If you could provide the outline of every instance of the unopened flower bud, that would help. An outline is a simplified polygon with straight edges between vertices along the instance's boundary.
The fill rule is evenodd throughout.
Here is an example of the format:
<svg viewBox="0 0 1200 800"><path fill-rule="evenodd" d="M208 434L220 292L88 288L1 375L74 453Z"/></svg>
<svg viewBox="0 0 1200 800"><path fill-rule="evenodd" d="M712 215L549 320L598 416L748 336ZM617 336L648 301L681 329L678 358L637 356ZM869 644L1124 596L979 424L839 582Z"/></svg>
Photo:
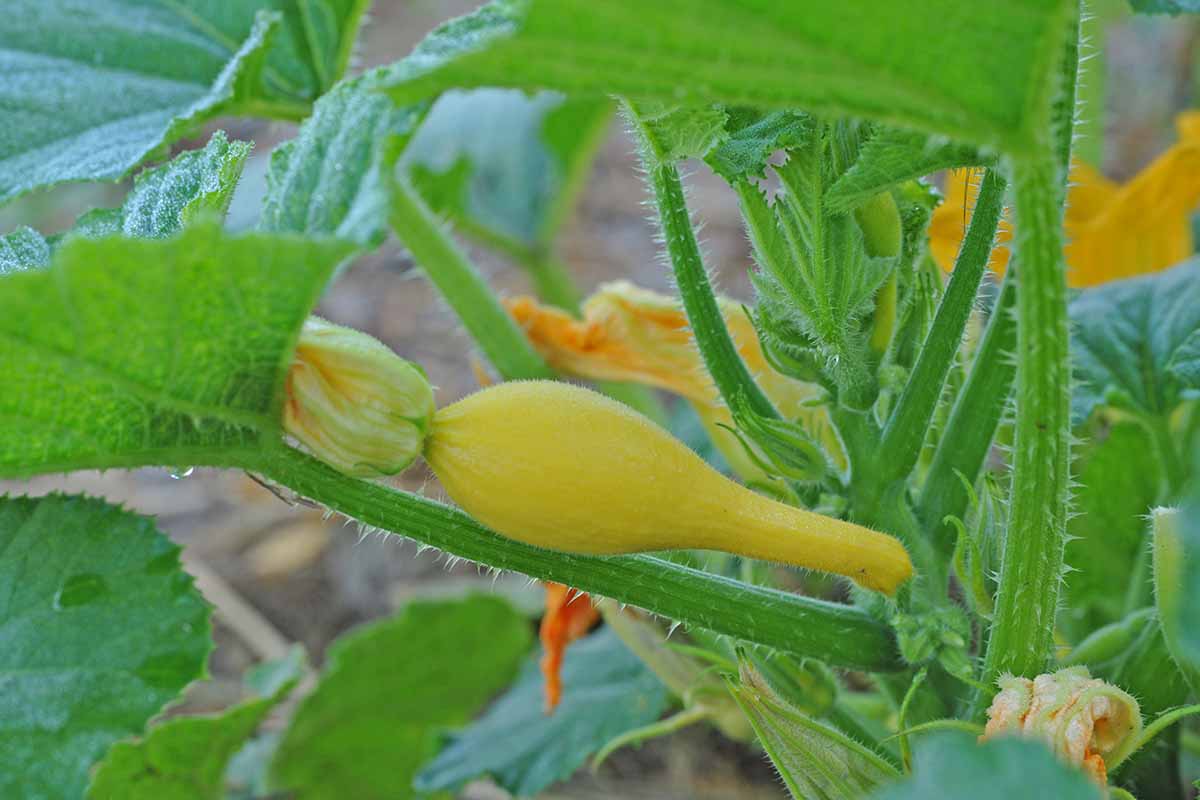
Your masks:
<svg viewBox="0 0 1200 800"><path fill-rule="evenodd" d="M1060 758L1080 767L1102 786L1107 782L1107 763L1120 762L1134 744L1142 726L1139 705L1133 697L1117 687L1092 677L1086 667L1076 666L1041 675L1032 680L1006 675L998 680L1000 690L988 711L988 722L981 740L1011 734L1038 737L1048 742Z"/></svg>
<svg viewBox="0 0 1200 800"><path fill-rule="evenodd" d="M420 454L435 411L432 389L422 370L367 334L311 317L305 323L287 375L284 429L317 457L342 472L357 477L378 477L400 473Z"/></svg>

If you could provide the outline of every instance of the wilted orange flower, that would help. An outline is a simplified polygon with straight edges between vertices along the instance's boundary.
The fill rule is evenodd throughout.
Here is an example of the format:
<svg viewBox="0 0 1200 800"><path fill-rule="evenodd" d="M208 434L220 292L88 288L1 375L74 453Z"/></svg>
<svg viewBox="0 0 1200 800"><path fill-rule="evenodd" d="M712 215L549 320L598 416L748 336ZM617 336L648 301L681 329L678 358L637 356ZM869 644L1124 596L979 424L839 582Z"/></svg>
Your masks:
<svg viewBox="0 0 1200 800"><path fill-rule="evenodd" d="M604 284L583 304L583 320L524 296L504 300L508 309L549 364L560 372L588 379L629 381L664 389L683 396L692 403L712 439L740 476L762 479L761 471L748 459L740 443L718 424L732 427L733 422L696 349L685 312L675 298L647 290L625 280ZM823 411L803 405L815 395L815 388L782 375L768 365L751 321L736 302L720 297L719 304L734 343L752 375L785 418L804 418L811 428L826 429ZM838 444L832 436L821 437L837 459L840 454Z"/></svg>
<svg viewBox="0 0 1200 800"><path fill-rule="evenodd" d="M988 721L981 741L1004 735L1029 736L1044 739L1063 760L1080 767L1102 786L1107 784L1107 762L1117 762L1127 755L1143 725L1137 701L1119 688L1092 677L1085 666L1076 666L1037 676L1034 680L1005 674L997 681L1000 688L988 711Z"/></svg>
<svg viewBox="0 0 1200 800"><path fill-rule="evenodd" d="M1200 111L1181 114L1175 121L1180 140L1127 183L1119 186L1092 167L1080 161L1073 161L1065 213L1066 251L1069 285L1081 288L1165 269L1191 256L1194 250L1190 216L1200 198ZM930 227L930 251L943 270L951 270L964 234L966 218L964 207L973 207L979 184L968 170L959 170L949 175L943 204L935 210ZM989 266L1001 273L1008 262L1012 231L1008 220L1002 220Z"/></svg>
<svg viewBox="0 0 1200 800"><path fill-rule="evenodd" d="M558 583L546 582L546 609L540 627L539 636L544 650L540 665L544 680L545 705L547 713L552 712L560 702L562 693L561 666L566 648L573 641L583 636L598 618L598 613L588 595L577 590Z"/></svg>

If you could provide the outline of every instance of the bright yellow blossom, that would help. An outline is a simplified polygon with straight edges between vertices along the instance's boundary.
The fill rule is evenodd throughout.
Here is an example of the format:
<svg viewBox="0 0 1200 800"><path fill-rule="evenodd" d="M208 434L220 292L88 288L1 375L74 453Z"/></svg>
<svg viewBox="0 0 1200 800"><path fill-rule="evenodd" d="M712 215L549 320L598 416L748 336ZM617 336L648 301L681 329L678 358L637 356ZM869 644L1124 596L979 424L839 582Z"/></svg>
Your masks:
<svg viewBox="0 0 1200 800"><path fill-rule="evenodd" d="M1194 247L1190 216L1200 198L1200 112L1187 112L1176 118L1179 141L1126 184L1118 185L1087 164L1076 160L1072 166L1065 216L1066 251L1069 285L1082 288L1165 269L1193 255ZM943 204L935 210L930 227L930 251L943 270L951 270L963 237L967 218L964 208L973 207L978 185L969 171L959 170L949 175ZM1002 220L989 266L1001 273L1007 264L1012 231L1008 220Z"/></svg>
<svg viewBox="0 0 1200 800"><path fill-rule="evenodd" d="M421 368L397 356L389 347L364 333L311 316L304 324L287 373L283 425L287 434L295 438L317 457L349 475L371 478L397 474L406 468L420 453L434 410L433 391Z"/></svg>
<svg viewBox="0 0 1200 800"><path fill-rule="evenodd" d="M693 339L685 313L675 298L635 286L626 280L602 285L584 304L582 321L527 296L505 300L506 305L544 359L559 372L587 379L636 382L677 393L691 402L715 444L741 477L759 479L763 477L734 436L719 425L733 427L733 421L704 366ZM819 435L835 459L840 459L840 446L827 422L825 411L804 405L816 395L816 388L781 375L768 365L751 321L736 302L720 297L719 304L731 337L741 356L762 389L786 418L802 418L813 433Z"/></svg>
<svg viewBox="0 0 1200 800"><path fill-rule="evenodd" d="M891 594L912 575L912 564L902 544L889 535L773 501L723 476L660 427L620 403L583 387L551 381L515 381L487 388L436 412L424 455L450 497L473 516L502 535L539 547L581 554L604 555L678 549L711 549L844 575L866 587Z"/></svg>

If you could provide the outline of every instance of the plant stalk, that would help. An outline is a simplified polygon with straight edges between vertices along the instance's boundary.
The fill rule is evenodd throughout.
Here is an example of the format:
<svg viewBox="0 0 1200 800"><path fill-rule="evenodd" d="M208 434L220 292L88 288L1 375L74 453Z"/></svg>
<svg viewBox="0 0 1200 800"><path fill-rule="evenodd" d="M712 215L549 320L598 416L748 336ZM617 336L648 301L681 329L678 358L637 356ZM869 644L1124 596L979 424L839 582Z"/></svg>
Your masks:
<svg viewBox="0 0 1200 800"><path fill-rule="evenodd" d="M988 169L984 175L973 214L947 287L911 375L886 425L878 455L879 472L885 482L905 478L915 466L927 437L930 425L963 337L992 249L1003 204L1006 182L995 169Z"/></svg>
<svg viewBox="0 0 1200 800"><path fill-rule="evenodd" d="M525 335L498 301L495 295L406 178L397 175L390 216L390 222L397 235L458 316L473 339L502 377L508 380L518 379L551 378L554 374L529 343Z"/></svg>
<svg viewBox="0 0 1200 800"><path fill-rule="evenodd" d="M351 478L298 451L281 446L242 466L363 524L405 536L457 556L498 569L513 570L538 579L559 582L596 595L631 604L664 617L801 656L817 658L838 667L875 672L895 671L903 667L891 630L859 609L743 583L648 556L592 557L555 552L519 543L494 533L459 510L374 483Z"/></svg>

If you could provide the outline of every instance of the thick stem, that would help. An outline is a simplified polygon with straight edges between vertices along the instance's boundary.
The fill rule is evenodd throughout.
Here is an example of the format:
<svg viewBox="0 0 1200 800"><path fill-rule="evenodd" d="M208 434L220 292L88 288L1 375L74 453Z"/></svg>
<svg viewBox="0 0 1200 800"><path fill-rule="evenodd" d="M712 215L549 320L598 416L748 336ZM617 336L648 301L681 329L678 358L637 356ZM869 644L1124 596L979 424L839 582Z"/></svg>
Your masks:
<svg viewBox="0 0 1200 800"><path fill-rule="evenodd" d="M470 561L572 586L586 592L631 604L664 617L850 669L879 672L901 669L902 664L890 629L858 609L750 585L647 556L589 557L555 552L519 543L494 533L460 511L437 502L343 475L298 451L278 447L244 466L329 508L368 525L408 537Z"/></svg>
<svg viewBox="0 0 1200 800"><path fill-rule="evenodd" d="M1015 270L1010 266L965 384L956 400L932 460L920 497L920 515L926 530L931 531L938 549L944 554L951 552L955 544L956 530L943 522L948 515L964 519L970 497L960 475L974 484L983 468L997 429L1008 405L1016 373L1016 363L1013 355L1016 348L1016 320L1014 312L1017 292Z"/></svg>
<svg viewBox="0 0 1200 800"><path fill-rule="evenodd" d="M458 316L471 336L492 364L505 379L549 378L554 374L532 347L523 333L467 258L405 178L396 177L390 221L397 235Z"/></svg>
<svg viewBox="0 0 1200 800"><path fill-rule="evenodd" d="M746 399L755 413L771 418L779 418L778 412L750 375L728 331L706 272L695 236L677 168L672 164L647 162L650 181L661 216L662 232L684 308L699 350L709 373L728 407L736 407L734 402L740 394Z"/></svg>
<svg viewBox="0 0 1200 800"><path fill-rule="evenodd" d="M1017 256L1020 264L1017 336L1017 404L1010 519L1002 558L993 627L985 664L984 682L990 687L1002 671L1032 677L1045 670L1053 656L1053 632L1062 576L1069 494L1070 381L1065 273L1062 256L1062 206L1064 170L1048 142L1042 152L1013 159L1017 231Z"/></svg>
<svg viewBox="0 0 1200 800"><path fill-rule="evenodd" d="M885 482L905 478L917 463L948 375L960 346L993 245L1005 193L1005 182L995 169L988 169L984 176L972 218L948 285L912 373L885 428L878 456L878 471Z"/></svg>

